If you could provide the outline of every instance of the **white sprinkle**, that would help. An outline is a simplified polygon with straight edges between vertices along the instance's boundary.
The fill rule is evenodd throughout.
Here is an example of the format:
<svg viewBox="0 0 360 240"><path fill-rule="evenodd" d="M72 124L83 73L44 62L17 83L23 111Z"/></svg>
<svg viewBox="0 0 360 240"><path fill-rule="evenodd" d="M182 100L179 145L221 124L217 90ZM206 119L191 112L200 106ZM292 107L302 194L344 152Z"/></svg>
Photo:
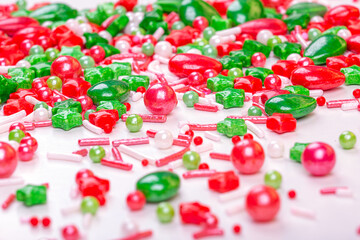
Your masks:
<svg viewBox="0 0 360 240"><path fill-rule="evenodd" d="M76 162L81 162L83 157L77 154L58 153L48 152L47 154L47 158L50 160L60 160Z"/></svg>
<svg viewBox="0 0 360 240"><path fill-rule="evenodd" d="M315 219L316 214L315 213L314 211L309 209L297 207L296 206L292 206L290 210L293 215L305 218L311 219Z"/></svg>
<svg viewBox="0 0 360 240"><path fill-rule="evenodd" d="M153 165L155 164L155 160L153 158L141 153L137 150L135 150L129 147L122 144L118 147L118 148L120 152L121 152L125 154L130 156L135 159L141 161L145 159L147 159L151 165Z"/></svg>
<svg viewBox="0 0 360 240"><path fill-rule="evenodd" d="M105 132L104 131L102 128L101 128L94 125L87 120L84 120L83 122L83 126L88 130L99 135Z"/></svg>
<svg viewBox="0 0 360 240"><path fill-rule="evenodd" d="M234 206L226 209L226 213L227 215L231 216L237 213L242 212L245 208L244 204L241 204Z"/></svg>
<svg viewBox="0 0 360 240"><path fill-rule="evenodd" d="M204 133L205 137L209 139L217 142L220 141L221 138L220 135L212 133L213 132L207 131Z"/></svg>
<svg viewBox="0 0 360 240"><path fill-rule="evenodd" d="M265 134L264 133L260 128L250 121L246 120L245 119L245 123L250 131L252 131L256 136L260 138L264 138Z"/></svg>
<svg viewBox="0 0 360 240"><path fill-rule="evenodd" d="M26 111L24 110L22 110L9 116L3 117L5 118L0 119L0 126L4 124L11 123L17 121L18 121L26 116Z"/></svg>
<svg viewBox="0 0 360 240"><path fill-rule="evenodd" d="M19 185L25 184L24 183L24 179L20 177L12 177L10 178L0 179L0 186Z"/></svg>

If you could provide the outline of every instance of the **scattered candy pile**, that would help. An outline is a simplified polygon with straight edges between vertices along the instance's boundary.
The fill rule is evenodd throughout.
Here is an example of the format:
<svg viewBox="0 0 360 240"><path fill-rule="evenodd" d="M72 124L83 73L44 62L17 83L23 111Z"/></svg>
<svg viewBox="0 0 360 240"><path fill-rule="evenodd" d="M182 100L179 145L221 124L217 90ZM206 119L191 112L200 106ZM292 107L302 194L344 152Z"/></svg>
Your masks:
<svg viewBox="0 0 360 240"><path fill-rule="evenodd" d="M152 1L124 0L102 3L95 9L78 11L63 3L42 3L28 7L25 0L18 0L15 4L0 4L0 99L3 115L0 119L0 133L9 140L0 142L0 188L9 188L11 193L2 199L2 209L8 213L19 215L19 222L43 229L60 229L59 234L66 240L85 239L93 218L101 219L98 213L121 203L126 204L129 217L155 205L154 212L160 224L197 224L199 229L192 233L194 239L216 236L230 239L247 230L240 221L233 222L229 233L221 222L243 211L249 215L247 221L272 223L277 217L283 201L292 201L293 205L285 210L297 217L316 219L316 209L297 205L299 185L283 187L284 172L272 169L262 174L263 164L271 165L275 159L283 159L282 164L296 164L296 168L304 169L302 176L319 184L316 177L329 177L336 163L340 165L347 159L336 159L335 148L346 151L356 146L356 135L350 131L342 131L336 147L333 139L327 143L317 140L317 136L307 136L308 142L295 142L289 150L290 160L286 156L286 141L307 124L322 111L360 111L360 89L354 89L351 95L326 100L323 94L344 85L360 85L360 11L353 5L327 6L318 3L269 0L162 0ZM76 172L75 179L63 178L61 190L46 181L33 183L31 179L22 178L22 169L35 162L48 162L49 169L59 163L50 160L62 160L61 164ZM153 216L142 215L149 225L139 227L134 221L118 218L123 222L121 235L109 237L107 229L101 230L102 238L143 239L156 235L157 240L165 236L152 230ZM351 198L354 192L349 186L342 186L341 172L337 171L337 182L330 186L322 180L319 194ZM34 216L36 204L56 207L68 224L60 224L45 214ZM54 132L77 144L72 150L66 147L46 148L47 141L36 141L50 132L48 141L58 146ZM219 206L205 197L197 199L191 194L199 191L212 193L222 204L233 200L237 205L226 206L224 218ZM113 174L127 176L120 184L128 185L136 178L136 184L126 188L132 191L119 193ZM63 198L72 203L68 206L52 205L52 191L62 191ZM83 224L69 224L69 218L79 213L83 213ZM262 180L250 185L244 184L243 179L261 174ZM203 187L180 188L184 181L199 181ZM18 201L30 209L25 213L12 209ZM70 196L64 196L65 186L70 185ZM198 116L199 122L192 121L193 114ZM114 199L114 191L123 198ZM38 147L47 154L36 153Z"/></svg>

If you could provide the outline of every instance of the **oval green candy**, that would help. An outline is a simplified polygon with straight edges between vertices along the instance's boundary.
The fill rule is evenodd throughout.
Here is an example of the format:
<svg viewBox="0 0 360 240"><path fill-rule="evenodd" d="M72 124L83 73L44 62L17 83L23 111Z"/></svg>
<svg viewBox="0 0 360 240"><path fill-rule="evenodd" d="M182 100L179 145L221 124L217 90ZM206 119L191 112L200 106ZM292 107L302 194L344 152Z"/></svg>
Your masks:
<svg viewBox="0 0 360 240"><path fill-rule="evenodd" d="M205 17L208 21L210 24L212 16L220 16L216 9L204 1L200 0L183 0L179 8L179 14L181 21L187 25L192 26L193 21L196 17L201 16Z"/></svg>
<svg viewBox="0 0 360 240"><path fill-rule="evenodd" d="M311 16L309 17L318 16L324 16L327 11L327 7L321 4L309 2L301 2L291 6L287 9L286 14L289 16L293 14L300 14L307 13Z"/></svg>
<svg viewBox="0 0 360 240"><path fill-rule="evenodd" d="M101 100L102 101L119 100L120 102L124 102L128 99L130 92L129 84L123 81L115 80L110 80L106 81L100 82L94 85L88 90L87 95L93 100L94 104L99 104Z"/></svg>
<svg viewBox="0 0 360 240"><path fill-rule="evenodd" d="M300 118L305 116L309 114L316 108L317 104L315 99L311 97L303 95L295 94L284 94L282 95L278 95L271 98L265 103L265 111L268 115L272 115L274 113L288 113L292 114L294 118Z"/></svg>
<svg viewBox="0 0 360 240"><path fill-rule="evenodd" d="M178 175L174 173L167 171L159 171L161 172L156 172L148 174L143 177L137 181L136 186L137 190L141 191L145 195L147 202L158 202L165 201L171 198L176 195L179 189L180 185L180 179Z"/></svg>

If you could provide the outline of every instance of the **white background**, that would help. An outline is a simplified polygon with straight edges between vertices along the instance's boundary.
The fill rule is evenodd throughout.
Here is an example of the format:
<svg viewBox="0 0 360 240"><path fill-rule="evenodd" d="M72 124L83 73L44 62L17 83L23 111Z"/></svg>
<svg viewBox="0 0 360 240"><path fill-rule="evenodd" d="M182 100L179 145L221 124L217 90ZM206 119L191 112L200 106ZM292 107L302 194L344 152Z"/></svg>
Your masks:
<svg viewBox="0 0 360 240"><path fill-rule="evenodd" d="M134 190L136 181L145 174L157 170L151 166L143 168L139 162L123 154L124 160L134 164L133 170L128 172L91 163L90 159L84 158L82 164L48 160L45 155L47 151L69 153L78 149L77 138L98 137L81 127L66 132L60 129L46 128L33 130L31 134L39 141L39 147L35 159L28 163L20 162L13 177L23 177L27 183L38 184L48 182L50 185L47 204L27 208L17 201L7 211L0 211L0 239L60 239L60 228L68 224L76 224L87 239L114 239L122 237L121 225L127 218L137 222L141 230L151 229L154 233L153 239L191 239L193 233L199 231L201 227L181 224L178 209L179 203L183 202L198 201L211 207L212 211L219 219L219 226L225 230L224 239L328 239L359 239L355 231L360 225L360 142L351 150L344 150L340 148L338 140L340 133L346 130L353 131L360 140L360 115L358 111L343 112L339 109L329 109L319 106L312 114L298 121L296 132L279 135L266 130L264 125L259 126L266 132L266 139L257 140L266 148L268 142L272 140L283 141L286 147L284 159L272 159L267 157L264 165L259 173L250 176L240 175L241 189L244 193L254 185L262 184L264 175L269 170L277 170L283 175L283 183L278 192L281 196L281 210L274 221L260 224L253 222L245 211L230 217L226 215L225 209L243 203L243 198L223 204L218 201L219 194L212 192L207 188L207 179L196 179L182 180L179 194L170 201L176 211L176 215L172 223L163 225L158 222L155 214L156 204L147 204L143 210L138 212L130 212L126 206L125 199L128 193ZM61 215L60 209L79 204L80 199L74 200L69 197L70 190L75 184L75 173L82 168L88 168L94 171L97 176L109 179L111 183L111 189L107 196L107 204L99 210L87 232L82 226L82 216L79 212L65 217ZM298 164L289 159L289 149L296 142L312 142L323 141L333 146L337 155L337 164L331 174L325 177L312 177ZM224 119L227 115L240 114L250 106L248 102L242 109L223 110L217 113L205 113L186 108L180 101L175 111L169 115L167 124L153 124L145 123L140 133L130 134L121 120L109 136L111 140L144 136L147 129L170 129L176 136L178 132L177 121L186 119L193 123L216 123ZM347 186L355 192L355 198L351 199L319 195L319 189L329 186ZM20 218L33 216L41 217L50 216L53 222L50 230L39 227L35 229L20 223ZM326 91L325 96L327 100L353 97L352 92L357 86L343 86L334 90ZM301 219L290 214L291 205L311 209L316 212L316 220ZM202 153L202 161L208 163L213 170L224 171L234 169L231 163L210 159L207 153ZM149 146L133 147L155 157L163 157L181 148L175 148L164 151L157 150L152 141ZM89 0L85 1L61 0L77 8L93 7L104 1ZM214 144L216 152L230 153L232 146L230 138L222 137L221 142ZM0 202L17 189L22 186L0 187ZM146 113L143 103L140 101L132 105L131 113ZM232 228L233 224L240 224L244 230L240 236L233 235ZM297 200L289 200L286 193L291 189L295 189L297 193ZM331 1L331 4L340 3L351 3L351 1ZM7 141L7 134L1 134L0 140ZM180 168L175 171L181 175L185 170ZM271 66L271 59L266 65ZM195 134L203 136L200 131ZM39 1L27 1L31 3Z"/></svg>

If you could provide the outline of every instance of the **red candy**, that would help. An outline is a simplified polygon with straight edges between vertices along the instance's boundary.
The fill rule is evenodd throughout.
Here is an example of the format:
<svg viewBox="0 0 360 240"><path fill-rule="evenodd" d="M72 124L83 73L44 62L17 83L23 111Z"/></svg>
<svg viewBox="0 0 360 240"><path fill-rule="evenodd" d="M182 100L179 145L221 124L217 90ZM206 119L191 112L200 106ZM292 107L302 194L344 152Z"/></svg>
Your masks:
<svg viewBox="0 0 360 240"><path fill-rule="evenodd" d="M6 178L10 177L15 170L17 165L16 151L15 150L10 144L4 142L0 142L0 178Z"/></svg>
<svg viewBox="0 0 360 240"><path fill-rule="evenodd" d="M282 83L281 78L276 75L272 74L270 74L265 78L264 83L265 88L271 90L280 90Z"/></svg>
<svg viewBox="0 0 360 240"><path fill-rule="evenodd" d="M295 131L297 123L296 119L291 115L293 114L275 113L273 115L267 118L266 125L267 128L277 133L283 133Z"/></svg>
<svg viewBox="0 0 360 240"><path fill-rule="evenodd" d="M208 181L208 185L210 189L217 192L222 193L228 192L238 188L240 184L239 183L239 177L233 172L235 171L228 171L226 172L220 172L216 173L210 177L209 177Z"/></svg>
<svg viewBox="0 0 360 240"><path fill-rule="evenodd" d="M239 142L233 147L231 154L231 161L236 169L243 174L253 174L259 171L263 164L265 159L265 154L263 149L261 145L257 142L251 139L247 139Z"/></svg>
<svg viewBox="0 0 360 240"><path fill-rule="evenodd" d="M347 25L348 21L350 20L354 20L358 19L360 14L359 9L353 6L347 5L341 5L335 7L331 9L325 14L324 19L324 20L332 25Z"/></svg>
<svg viewBox="0 0 360 240"><path fill-rule="evenodd" d="M335 165L336 161L336 155L334 149L329 145L325 143L319 142L315 142L308 145L305 149L301 157L302 164L307 171L311 174L315 176L323 176L329 174Z"/></svg>
<svg viewBox="0 0 360 240"><path fill-rule="evenodd" d="M272 70L274 73L274 74L287 77L287 78L291 78L290 77L292 73L298 66L296 62L291 60L279 60L277 63L272 66Z"/></svg>
<svg viewBox="0 0 360 240"><path fill-rule="evenodd" d="M126 199L126 202L129 208L133 211L141 210L144 206L146 202L146 199L144 194L140 191L134 191L136 192L129 193Z"/></svg>
<svg viewBox="0 0 360 240"><path fill-rule="evenodd" d="M62 87L62 92L65 96L73 98L76 98L83 95L86 95L87 91L91 86L91 84L81 78L75 78L73 79L68 79L64 80L64 83Z"/></svg>
<svg viewBox="0 0 360 240"><path fill-rule="evenodd" d="M96 126L101 128L103 129L105 133L111 133L113 128L118 120L119 120L118 111L116 110L99 110L101 111L90 113L89 116L89 122Z"/></svg>
<svg viewBox="0 0 360 240"><path fill-rule="evenodd" d="M258 53L254 53L252 57L251 58L251 62L254 67L264 67L266 62L266 57L263 53L259 52Z"/></svg>
<svg viewBox="0 0 360 240"><path fill-rule="evenodd" d="M32 147L32 146L25 143L21 144L20 143L18 150L18 154L19 160L24 161L28 161L32 160L32 159L34 155L35 151Z"/></svg>
<svg viewBox="0 0 360 240"><path fill-rule="evenodd" d="M82 76L82 69L80 64L78 60L70 56L60 56L52 63L51 68L51 74L57 76L63 80L67 78L77 78L81 76Z"/></svg>
<svg viewBox="0 0 360 240"><path fill-rule="evenodd" d="M79 240L81 237L77 227L74 225L69 225L62 228L61 234L62 232L62 237L66 240Z"/></svg>
<svg viewBox="0 0 360 240"><path fill-rule="evenodd" d="M262 88L262 83L261 79L253 77L254 76L247 76L243 77L235 78L234 83L234 88L237 89L242 89L246 92L248 92L253 93L261 90Z"/></svg>
<svg viewBox="0 0 360 240"><path fill-rule="evenodd" d="M262 222L266 222L270 221L275 218L280 208L280 198L278 194L274 188L267 186L261 185L255 187L250 190L246 197L246 210L251 217L255 221Z"/></svg>
<svg viewBox="0 0 360 240"><path fill-rule="evenodd" d="M146 92L144 96L144 103L148 111L149 111L154 114L162 115L166 115L172 112L173 110L177 105L178 101L175 93L173 89L169 86L165 84L163 84L157 83L159 84L155 84L149 88Z"/></svg>
<svg viewBox="0 0 360 240"><path fill-rule="evenodd" d="M275 35L285 35L287 32L287 26L282 20L270 18L262 18L264 19L259 19L246 22L241 25L241 29L243 34L249 34L255 38L256 38L258 32L265 29L270 31Z"/></svg>

